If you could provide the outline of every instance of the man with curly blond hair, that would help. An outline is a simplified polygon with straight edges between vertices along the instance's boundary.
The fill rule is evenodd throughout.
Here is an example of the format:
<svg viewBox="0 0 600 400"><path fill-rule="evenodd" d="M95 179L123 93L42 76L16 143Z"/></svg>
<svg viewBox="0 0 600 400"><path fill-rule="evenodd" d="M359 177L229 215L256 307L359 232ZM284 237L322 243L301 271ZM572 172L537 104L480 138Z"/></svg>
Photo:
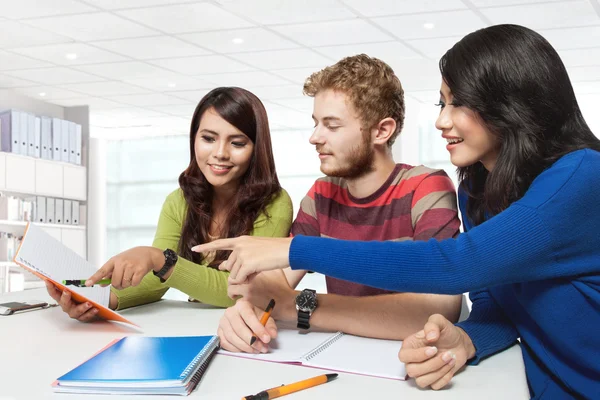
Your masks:
<svg viewBox="0 0 600 400"><path fill-rule="evenodd" d="M459 223L454 186L444 171L396 163L392 155L392 146L402 129L405 112L404 94L402 85L390 66L378 59L362 54L342 59L337 63L313 74L305 80L303 93L314 98L313 118L315 126L310 142L319 154L321 170L326 176L317 180L304 199L292 228L292 235L306 235L365 241L446 239L459 234ZM326 276L327 294L318 294L306 289L301 292L293 290L307 271L288 271L264 271L245 285L230 285L229 296L244 296L234 306L227 310L219 326L222 348L234 351L257 352L266 351L270 339L276 335L276 324L270 319L265 329L257 320L270 299L275 298L277 306L272 315L277 320L297 322L299 328L313 327L370 337L390 339L403 339L423 326L431 314L439 313L456 322L459 316L462 296L453 296L390 292ZM369 259L364 259L364 273L369 274ZM260 340L251 340L254 333Z"/></svg>

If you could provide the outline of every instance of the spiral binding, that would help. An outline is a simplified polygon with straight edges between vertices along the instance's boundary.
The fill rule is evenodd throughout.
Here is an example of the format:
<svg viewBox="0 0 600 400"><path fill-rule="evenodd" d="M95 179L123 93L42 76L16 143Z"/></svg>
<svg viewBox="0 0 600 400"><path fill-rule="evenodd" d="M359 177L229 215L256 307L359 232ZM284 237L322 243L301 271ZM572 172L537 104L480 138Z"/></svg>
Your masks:
<svg viewBox="0 0 600 400"><path fill-rule="evenodd" d="M182 373L179 378L183 381L185 381L190 373L195 370L199 363L204 361L204 358L207 352L212 353L208 356L211 357L218 345L219 338L216 336L210 340L204 348L190 363Z"/></svg>
<svg viewBox="0 0 600 400"><path fill-rule="evenodd" d="M212 352L200 367L197 372L193 375L188 384L187 391L188 395L189 394L194 391L196 387L199 383L204 375L205 372L212 359L217 352L217 348L215 345Z"/></svg>
<svg viewBox="0 0 600 400"><path fill-rule="evenodd" d="M338 332L337 334L328 339L316 348L307 354L302 358L308 361L315 357L319 354L325 350L342 337L343 337L344 333L342 332Z"/></svg>

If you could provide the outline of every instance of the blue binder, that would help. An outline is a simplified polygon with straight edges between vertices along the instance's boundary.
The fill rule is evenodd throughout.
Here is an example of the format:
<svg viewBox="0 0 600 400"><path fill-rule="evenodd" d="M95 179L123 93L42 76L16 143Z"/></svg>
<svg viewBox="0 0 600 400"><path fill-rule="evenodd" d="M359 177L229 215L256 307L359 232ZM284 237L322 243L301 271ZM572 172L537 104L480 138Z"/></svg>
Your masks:
<svg viewBox="0 0 600 400"><path fill-rule="evenodd" d="M174 394L187 395L192 391L200 380L219 344L218 336L158 337L129 336L119 340L79 366L59 378L54 387L56 392L85 393L142 394Z"/></svg>

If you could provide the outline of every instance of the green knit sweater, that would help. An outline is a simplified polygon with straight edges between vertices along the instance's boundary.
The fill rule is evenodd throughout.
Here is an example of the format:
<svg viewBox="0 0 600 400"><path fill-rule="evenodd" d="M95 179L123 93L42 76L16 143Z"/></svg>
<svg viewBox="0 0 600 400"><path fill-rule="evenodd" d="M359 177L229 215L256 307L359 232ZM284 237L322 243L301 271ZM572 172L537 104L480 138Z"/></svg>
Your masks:
<svg viewBox="0 0 600 400"><path fill-rule="evenodd" d="M205 263L199 265L180 256L170 277L163 283L152 273L147 274L138 286L118 290L113 287L111 289L118 299L118 310L153 302L160 300L170 287L175 288L204 303L222 307L230 306L235 303L227 295L227 286L228 272L208 267ZM181 189L177 189L166 198L161 211L155 236L152 246L162 250L169 248L177 251L187 209L187 205ZM266 208L266 214L260 214L255 221L253 230L249 235L267 237L288 237L292 221L292 204L289 195L283 189Z"/></svg>

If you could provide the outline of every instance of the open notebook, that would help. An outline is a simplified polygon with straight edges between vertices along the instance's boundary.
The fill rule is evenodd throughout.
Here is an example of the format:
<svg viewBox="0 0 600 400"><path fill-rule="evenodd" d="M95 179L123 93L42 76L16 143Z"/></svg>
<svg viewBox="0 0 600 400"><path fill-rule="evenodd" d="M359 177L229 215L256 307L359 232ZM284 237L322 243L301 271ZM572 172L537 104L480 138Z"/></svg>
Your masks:
<svg viewBox="0 0 600 400"><path fill-rule="evenodd" d="M290 363L330 370L400 380L406 379L405 365L398 360L398 353L403 342L391 340L373 339L345 334L341 332L334 333L328 332L311 331L306 333L301 332L296 329L283 327L279 329L277 338L268 345L271 352L264 354L233 353L221 349L218 353L232 356L281 363Z"/></svg>
<svg viewBox="0 0 600 400"><path fill-rule="evenodd" d="M79 303L88 301L99 310L99 316L107 320L113 320L138 326L107 307L110 297L110 288L98 286L88 287L65 286L60 283L64 280L77 279L84 279L94 274L97 270L94 266L57 240L35 224L29 223L26 228L22 242L14 258L14 262L44 280L49 281L62 290L67 290L72 294L72 298Z"/></svg>

